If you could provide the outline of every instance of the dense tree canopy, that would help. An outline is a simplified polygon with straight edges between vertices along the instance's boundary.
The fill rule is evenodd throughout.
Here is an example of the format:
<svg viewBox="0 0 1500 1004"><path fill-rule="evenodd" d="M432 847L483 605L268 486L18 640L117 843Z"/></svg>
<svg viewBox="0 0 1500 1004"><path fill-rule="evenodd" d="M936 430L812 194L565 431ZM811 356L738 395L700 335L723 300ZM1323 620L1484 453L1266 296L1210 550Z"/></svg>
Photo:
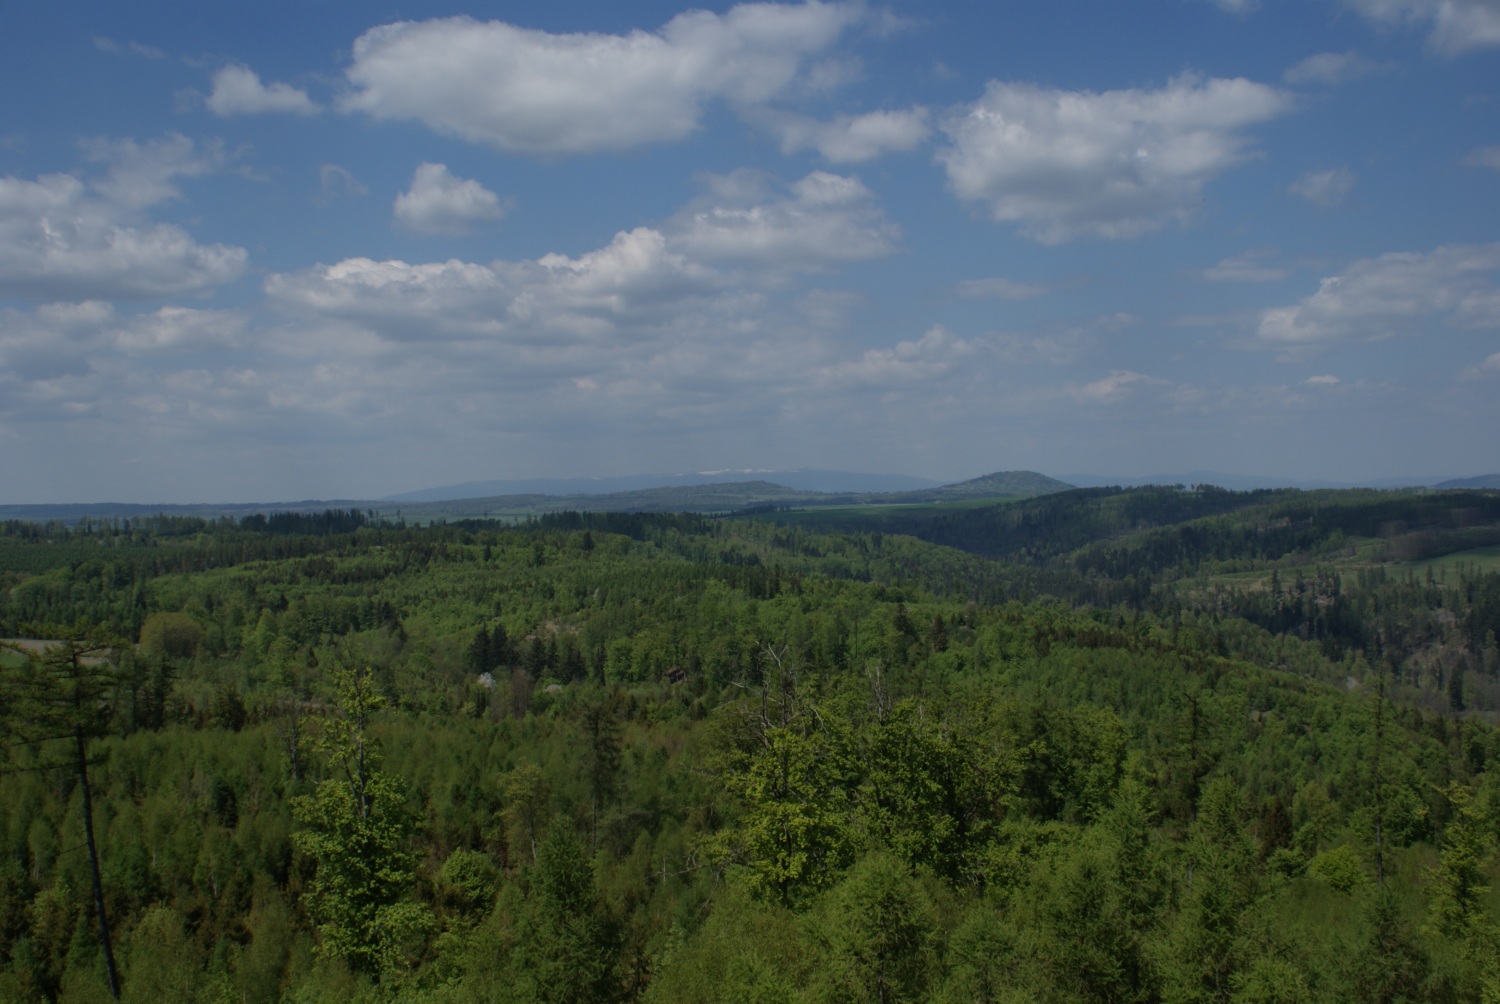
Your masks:
<svg viewBox="0 0 1500 1004"><path fill-rule="evenodd" d="M0 811L0 1000L92 1000L110 992L102 917L109 918L123 999L481 1001L1483 1001L1500 992L1496 835L1499 831L1500 579L1489 556L1492 497L1110 489L924 515L767 513L745 518L558 514L527 524L387 525L358 512L218 523L187 520L0 526L0 637L86 641L4 650L0 716L6 724ZM98 896L86 853L97 844Z"/></svg>

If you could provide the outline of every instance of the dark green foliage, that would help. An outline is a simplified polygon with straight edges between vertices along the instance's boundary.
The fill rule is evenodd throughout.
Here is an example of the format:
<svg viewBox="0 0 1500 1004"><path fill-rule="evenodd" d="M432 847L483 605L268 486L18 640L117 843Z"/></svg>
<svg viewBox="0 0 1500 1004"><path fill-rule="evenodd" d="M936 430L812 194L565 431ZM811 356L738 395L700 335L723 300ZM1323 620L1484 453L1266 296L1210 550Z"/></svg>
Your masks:
<svg viewBox="0 0 1500 1004"><path fill-rule="evenodd" d="M537 864L530 873L526 903L520 921L514 958L515 990L520 999L557 1004L606 1004L622 996L617 965L618 945L614 925L598 899L592 868L579 843L566 829L558 827L551 832L539 850Z"/></svg>

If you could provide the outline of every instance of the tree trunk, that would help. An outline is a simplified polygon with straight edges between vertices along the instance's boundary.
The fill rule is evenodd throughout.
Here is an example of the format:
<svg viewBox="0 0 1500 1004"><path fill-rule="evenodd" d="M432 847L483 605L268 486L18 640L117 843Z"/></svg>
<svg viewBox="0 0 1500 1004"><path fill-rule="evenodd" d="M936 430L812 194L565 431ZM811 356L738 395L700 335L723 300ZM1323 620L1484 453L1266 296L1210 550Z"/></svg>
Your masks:
<svg viewBox="0 0 1500 1004"><path fill-rule="evenodd" d="M98 923L100 940L106 964L110 992L117 1001L120 996L120 987L116 963L114 957L102 890L102 884L92 820L91 792L87 769L86 743L82 731L75 731L75 740L82 797L82 805L87 849L89 855L94 902Z"/></svg>

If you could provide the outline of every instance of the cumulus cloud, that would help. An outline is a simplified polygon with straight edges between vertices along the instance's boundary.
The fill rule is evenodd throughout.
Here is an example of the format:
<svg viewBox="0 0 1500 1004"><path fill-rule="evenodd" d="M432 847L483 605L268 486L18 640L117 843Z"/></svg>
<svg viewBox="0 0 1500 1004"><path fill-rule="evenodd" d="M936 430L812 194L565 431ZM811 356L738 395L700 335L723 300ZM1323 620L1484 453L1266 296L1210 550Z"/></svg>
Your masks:
<svg viewBox="0 0 1500 1004"><path fill-rule="evenodd" d="M997 222L1018 223L1026 234L1045 243L1058 243L1086 235L1117 239L1134 237L1187 217L1199 201L1204 184L1248 157L1244 127L1280 116L1290 105L1287 96L1272 87L1242 79L1210 79L1182 76L1155 90L1067 91L1027 84L989 83L983 97L942 123L952 144L938 152L950 185L959 198L983 204Z"/></svg>
<svg viewBox="0 0 1500 1004"><path fill-rule="evenodd" d="M662 322L671 306L713 293L719 282L713 271L672 252L660 232L642 228L617 234L609 246L574 258L552 253L535 261L472 263L453 261L420 264L355 258L297 273L274 274L265 281L266 293L278 302L323 316L358 321L386 337L404 340L440 336L502 339L514 342L595 339L635 326Z"/></svg>
<svg viewBox="0 0 1500 1004"><path fill-rule="evenodd" d="M1455 55L1477 49L1500 45L1500 6L1492 0L1346 0L1347 4L1371 19L1387 25L1414 24L1432 27L1426 44L1433 51L1448 55Z"/></svg>
<svg viewBox="0 0 1500 1004"><path fill-rule="evenodd" d="M779 139L783 153L789 154L805 148L814 148L827 160L834 163L857 163L867 161L891 151L911 151L930 135L929 114L925 108L916 107L908 110L882 111L855 116L843 115L826 122L788 113L768 113L756 117Z"/></svg>
<svg viewBox="0 0 1500 1004"><path fill-rule="evenodd" d="M484 188L478 181L455 177L444 164L424 163L416 168L410 188L395 199L394 217L403 226L418 233L460 235L468 233L475 223L499 221L505 214L505 208L496 194Z"/></svg>
<svg viewBox="0 0 1500 1004"><path fill-rule="evenodd" d="M946 375L976 352L976 345L955 335L941 325L934 325L918 339L899 342L894 348L869 349L854 359L836 362L822 367L818 373L818 383L826 385L900 388Z"/></svg>
<svg viewBox="0 0 1500 1004"><path fill-rule="evenodd" d="M1358 182L1357 176L1346 168L1341 167L1304 173L1287 189L1292 193L1319 207L1332 208L1342 204Z"/></svg>
<svg viewBox="0 0 1500 1004"><path fill-rule="evenodd" d="M730 175L705 178L711 191L671 220L668 229L673 245L694 259L715 264L754 266L778 272L790 269L816 270L841 263L876 259L892 254L900 235L899 228L887 221L872 192L856 178L816 170L783 190L758 172L742 171Z"/></svg>
<svg viewBox="0 0 1500 1004"><path fill-rule="evenodd" d="M202 147L180 134L170 133L165 138L138 143L132 139L93 139L82 144L85 153L91 161L108 164L106 177L93 183L92 187L109 201L124 207L138 209L182 197L174 179L206 176L222 169L227 159L221 145L212 143Z"/></svg>
<svg viewBox="0 0 1500 1004"><path fill-rule="evenodd" d="M70 175L53 174L31 181L12 177L0 178L0 291L28 297L82 300L163 296L201 291L237 278L246 266L246 250L221 244L199 245L179 226L138 221L121 205L88 196L83 183ZM124 190L139 194L140 190L122 182Z"/></svg>
<svg viewBox="0 0 1500 1004"><path fill-rule="evenodd" d="M210 111L221 117L250 114L285 113L300 115L314 115L319 109L304 91L284 83L263 84L257 73L242 65L232 64L222 68L215 73L211 92L205 102Z"/></svg>
<svg viewBox="0 0 1500 1004"><path fill-rule="evenodd" d="M643 227L617 234L607 246L574 257L552 253L533 260L413 263L354 258L297 272L272 274L264 283L268 296L285 310L355 324L391 342L439 339L553 347L657 337L667 330L702 330L705 315L720 323L724 312L759 302L761 288L779 288L794 270L817 272L844 262L864 260L892 253L896 234L859 180L818 171L788 186L751 171L706 178L707 193L659 228Z"/></svg>
<svg viewBox="0 0 1500 1004"><path fill-rule="evenodd" d="M1350 82L1372 73L1386 69L1387 65L1372 60L1355 51L1341 53L1329 52L1315 54L1300 61L1284 72L1283 79L1286 83L1294 85L1316 84L1335 86Z"/></svg>
<svg viewBox="0 0 1500 1004"><path fill-rule="evenodd" d="M861 5L811 1L800 5L742 4L722 14L696 10L677 16L656 32L554 34L463 17L379 25L356 40L347 76L354 88L340 107L382 119L415 120L439 132L517 152L562 154L624 149L646 143L678 140L693 132L707 103L720 99L742 107L758 106L783 93L799 78L810 58L830 47L847 28L866 16Z"/></svg>
<svg viewBox="0 0 1500 1004"><path fill-rule="evenodd" d="M35 417L58 417L91 407L88 397L107 398L129 392L103 378L105 374L143 383L154 378L156 361L170 359L174 354L206 349L221 350L239 345L245 328L245 318L236 312L167 307L133 316L120 316L112 304L100 301L46 303L29 312L12 309L0 313L0 387L8 405L0 405L0 414L30 413ZM62 393L67 407L59 408L55 395Z"/></svg>
<svg viewBox="0 0 1500 1004"><path fill-rule="evenodd" d="M1439 325L1466 328L1500 328L1500 289L1495 282L1500 269L1500 244L1443 246L1429 253L1392 253L1354 263L1338 275L1322 279L1317 291L1294 305L1266 310L1259 321L1258 336L1265 341L1290 347L1308 347L1344 341L1368 341L1400 334L1416 333Z"/></svg>
<svg viewBox="0 0 1500 1004"><path fill-rule="evenodd" d="M108 329L104 334L113 347L125 352L138 353L232 348L239 344L247 326L243 314L233 311L164 306L155 311L137 315L124 324Z"/></svg>
<svg viewBox="0 0 1500 1004"><path fill-rule="evenodd" d="M1254 250L1232 257L1223 259L1203 272L1203 277L1211 281L1248 282L1264 282L1275 281L1285 278L1288 273L1285 269L1264 264L1263 260L1271 253L1263 250Z"/></svg>

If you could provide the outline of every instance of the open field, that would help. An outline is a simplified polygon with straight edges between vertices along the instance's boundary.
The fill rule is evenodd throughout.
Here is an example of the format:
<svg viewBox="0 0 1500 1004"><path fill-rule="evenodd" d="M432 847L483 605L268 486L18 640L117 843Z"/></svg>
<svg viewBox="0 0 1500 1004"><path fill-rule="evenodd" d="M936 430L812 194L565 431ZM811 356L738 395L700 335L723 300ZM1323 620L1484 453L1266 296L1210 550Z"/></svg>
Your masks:
<svg viewBox="0 0 1500 1004"><path fill-rule="evenodd" d="M1450 574L1456 574L1461 567L1481 572L1500 572L1500 546L1492 546L1458 552L1420 561L1398 563L1392 566L1394 570L1401 571L1409 570L1423 575L1430 569L1435 576Z"/></svg>

